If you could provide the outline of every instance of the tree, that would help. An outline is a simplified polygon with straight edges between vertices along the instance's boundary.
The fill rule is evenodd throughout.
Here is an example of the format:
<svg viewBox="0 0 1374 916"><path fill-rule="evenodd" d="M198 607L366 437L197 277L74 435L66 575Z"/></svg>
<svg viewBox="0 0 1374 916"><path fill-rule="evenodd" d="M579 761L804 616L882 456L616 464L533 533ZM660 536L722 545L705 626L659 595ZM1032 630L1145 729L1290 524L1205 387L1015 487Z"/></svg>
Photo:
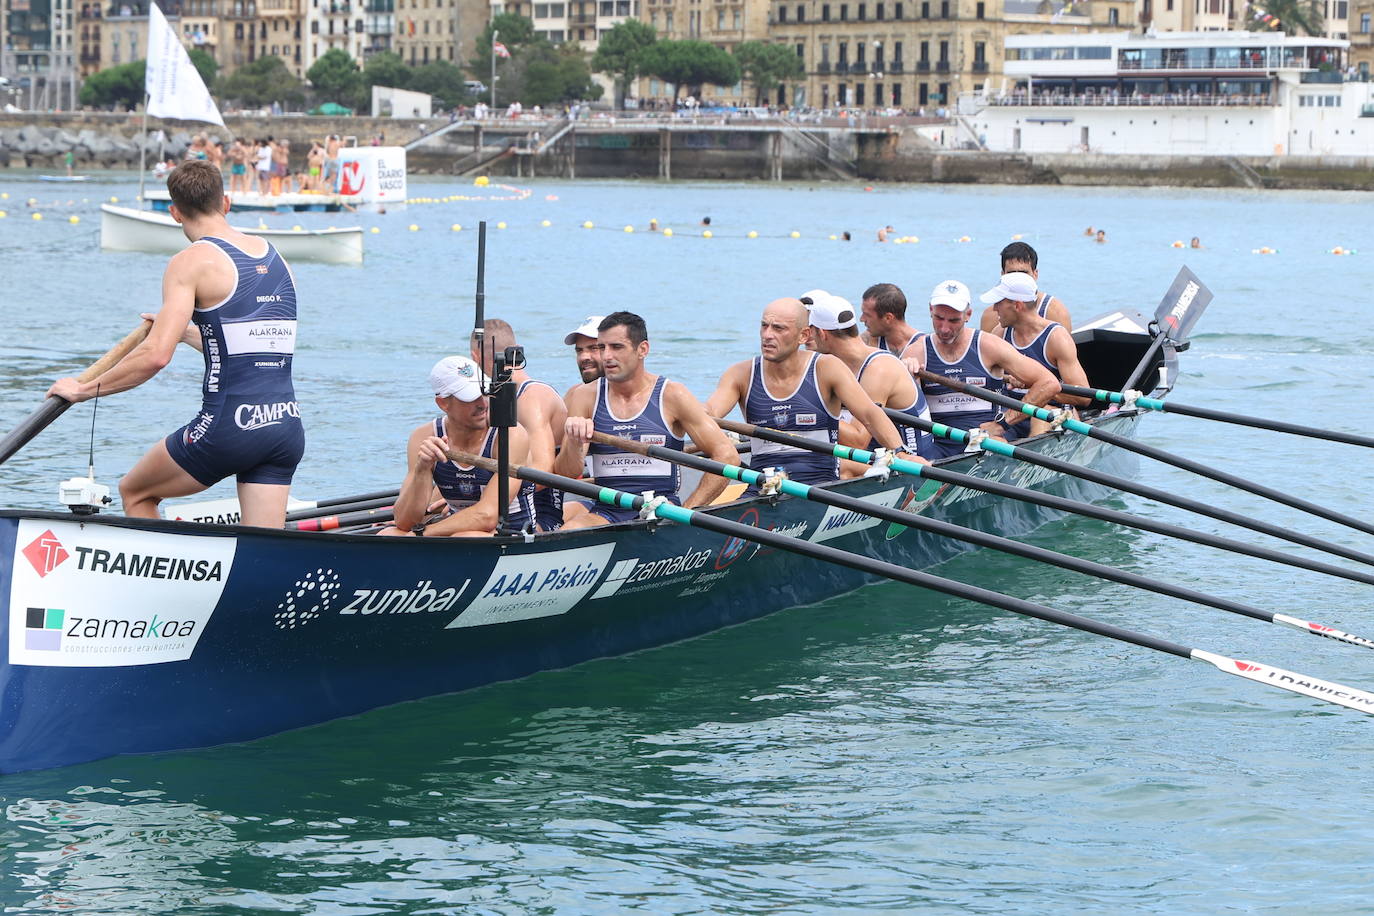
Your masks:
<svg viewBox="0 0 1374 916"><path fill-rule="evenodd" d="M86 79L79 93L79 100L82 105L133 109L143 102L145 95L146 61L139 60L99 71Z"/></svg>
<svg viewBox="0 0 1374 916"><path fill-rule="evenodd" d="M740 67L734 57L716 46L702 40L682 40L678 41L659 41L643 51L640 60L641 72L658 78L673 86L673 99L678 95L682 86L699 86L707 82L722 87L736 85L740 79Z"/></svg>
<svg viewBox="0 0 1374 916"><path fill-rule="evenodd" d="M346 105L356 103L363 83L363 79L353 58L342 49L334 48L319 57L306 73L307 78L317 93L326 100Z"/></svg>
<svg viewBox="0 0 1374 916"><path fill-rule="evenodd" d="M744 76L754 87L756 95L756 104L764 104L767 95L783 81L801 79L804 75L804 67L801 59L790 46L755 41L741 43L733 52Z"/></svg>
<svg viewBox="0 0 1374 916"><path fill-rule="evenodd" d="M218 71L218 64L212 55L201 48L194 48L189 50L189 58L207 87L213 86Z"/></svg>
<svg viewBox="0 0 1374 916"><path fill-rule="evenodd" d="M304 85L291 72L281 58L274 56L261 57L220 80L219 93L223 98L236 100L248 107L263 107L275 101L289 107L300 107L305 98Z"/></svg>
<svg viewBox="0 0 1374 916"><path fill-rule="evenodd" d="M400 55L394 52L387 51L374 54L367 59L362 76L368 90L375 85L404 89L410 88L414 71L406 65Z"/></svg>
<svg viewBox="0 0 1374 916"><path fill-rule="evenodd" d="M468 95L462 70L452 63L440 60L425 64L413 71L408 89L427 93L437 98L444 107L451 108L461 103Z"/></svg>
<svg viewBox="0 0 1374 916"><path fill-rule="evenodd" d="M499 33L499 40L514 58L520 48L532 44L547 44L547 40L535 34L533 21L514 13L502 13L495 16L484 28L477 38L475 52L468 65L469 72L479 80L489 80L492 72L492 59L493 33Z"/></svg>
<svg viewBox="0 0 1374 916"><path fill-rule="evenodd" d="M641 20L629 19L618 24L602 35L591 63L591 70L611 75L615 81L615 108L623 108L628 84L640 75L642 53L657 41L655 29Z"/></svg>
<svg viewBox="0 0 1374 916"><path fill-rule="evenodd" d="M1324 34L1325 12L1321 0L1264 0L1263 5L1255 4L1251 6L1251 18L1247 24L1249 30L1279 29L1292 36L1301 32L1311 36L1320 36Z"/></svg>

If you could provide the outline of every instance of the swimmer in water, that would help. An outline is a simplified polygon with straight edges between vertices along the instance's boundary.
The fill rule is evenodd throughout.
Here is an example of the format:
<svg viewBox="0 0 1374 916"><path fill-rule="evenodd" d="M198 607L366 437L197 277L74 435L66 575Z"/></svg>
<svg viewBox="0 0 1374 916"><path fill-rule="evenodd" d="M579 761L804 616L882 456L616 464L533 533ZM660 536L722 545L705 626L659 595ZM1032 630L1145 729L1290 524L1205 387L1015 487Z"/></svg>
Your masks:
<svg viewBox="0 0 1374 916"><path fill-rule="evenodd" d="M1190 244L1190 248L1196 249L1200 249L1203 247L1200 241L1200 238L1195 236L1191 238Z"/></svg>
<svg viewBox="0 0 1374 916"><path fill-rule="evenodd" d="M1096 232L1095 241L1100 244L1107 241L1105 230L1098 229Z"/></svg>

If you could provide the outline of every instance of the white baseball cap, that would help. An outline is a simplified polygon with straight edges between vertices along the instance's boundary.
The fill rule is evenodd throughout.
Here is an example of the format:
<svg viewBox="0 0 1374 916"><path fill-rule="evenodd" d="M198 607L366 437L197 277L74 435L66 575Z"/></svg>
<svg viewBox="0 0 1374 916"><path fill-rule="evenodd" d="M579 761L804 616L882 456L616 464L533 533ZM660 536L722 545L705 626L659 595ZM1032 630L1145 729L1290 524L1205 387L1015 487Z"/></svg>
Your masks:
<svg viewBox="0 0 1374 916"><path fill-rule="evenodd" d="M487 381L486 377L476 363L468 357L460 356L448 356L436 363L429 375L429 382L436 397L453 396L464 402L472 402L481 397Z"/></svg>
<svg viewBox="0 0 1374 916"><path fill-rule="evenodd" d="M814 289L802 294L799 298L801 302L809 307L813 303L818 302L830 296L828 292L822 289Z"/></svg>
<svg viewBox="0 0 1374 916"><path fill-rule="evenodd" d="M1007 299L1020 302L1034 302L1037 295L1037 284L1035 278L1028 273L1022 272L1010 272L1002 275L998 285L980 296L980 302L991 304Z"/></svg>
<svg viewBox="0 0 1374 916"><path fill-rule="evenodd" d="M588 337L594 339L598 337L599 325L605 316L592 315L585 318L582 324L572 332L565 336L565 345L574 345L578 336Z"/></svg>
<svg viewBox="0 0 1374 916"><path fill-rule="evenodd" d="M841 297L824 293L820 291L815 291L820 297L812 297L812 304L808 306L810 325L819 329L834 331L855 327L857 322L855 310L850 302Z"/></svg>
<svg viewBox="0 0 1374 916"><path fill-rule="evenodd" d="M961 311L967 310L971 305L971 295L966 285L956 280L947 280L936 285L931 294L929 302L930 305L943 305Z"/></svg>

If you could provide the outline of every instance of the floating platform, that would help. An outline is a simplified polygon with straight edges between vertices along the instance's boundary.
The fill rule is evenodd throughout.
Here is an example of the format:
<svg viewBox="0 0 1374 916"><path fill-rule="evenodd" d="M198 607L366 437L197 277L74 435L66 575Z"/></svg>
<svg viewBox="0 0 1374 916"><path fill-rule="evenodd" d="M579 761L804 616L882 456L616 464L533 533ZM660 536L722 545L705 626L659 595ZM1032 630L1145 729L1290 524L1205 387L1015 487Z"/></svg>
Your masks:
<svg viewBox="0 0 1374 916"><path fill-rule="evenodd" d="M229 194L234 211L268 211L284 213L297 212L337 212L344 208L345 199L340 194L319 192L285 193L276 195L250 194L237 192ZM168 211L170 203L170 194L164 189L145 190L145 198L154 210ZM356 201L351 199L349 203L351 207Z"/></svg>

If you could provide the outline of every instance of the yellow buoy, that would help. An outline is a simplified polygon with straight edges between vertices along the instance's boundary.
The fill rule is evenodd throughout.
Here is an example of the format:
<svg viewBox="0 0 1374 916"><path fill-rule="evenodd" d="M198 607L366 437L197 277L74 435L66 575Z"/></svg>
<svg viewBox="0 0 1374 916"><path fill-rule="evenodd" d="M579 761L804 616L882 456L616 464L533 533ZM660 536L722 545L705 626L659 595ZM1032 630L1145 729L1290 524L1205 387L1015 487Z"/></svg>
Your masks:
<svg viewBox="0 0 1374 916"><path fill-rule="evenodd" d="M758 237L757 231L751 230L747 233L747 238L754 239Z"/></svg>
<svg viewBox="0 0 1374 916"><path fill-rule="evenodd" d="M801 237L800 232L795 230L790 233L790 238L797 239Z"/></svg>
<svg viewBox="0 0 1374 916"><path fill-rule="evenodd" d="M702 234L703 238L707 238L708 239L713 237L713 233L709 230L704 230Z"/></svg>
<svg viewBox="0 0 1374 916"><path fill-rule="evenodd" d="M0 219L7 218L7 212L3 210L0 210Z"/></svg>
<svg viewBox="0 0 1374 916"><path fill-rule="evenodd" d="M633 233L634 229L632 225L627 225L622 228L625 233Z"/></svg>
<svg viewBox="0 0 1374 916"><path fill-rule="evenodd" d="M110 199L110 203L117 203L119 202L119 198L113 195Z"/></svg>
<svg viewBox="0 0 1374 916"><path fill-rule="evenodd" d="M666 237L673 237L673 230L670 228L665 228L662 233Z"/></svg>
<svg viewBox="0 0 1374 916"><path fill-rule="evenodd" d="M36 221L40 221L44 218L41 213L36 212L32 214L32 219Z"/></svg>
<svg viewBox="0 0 1374 916"><path fill-rule="evenodd" d="M380 234L380 228L375 226L370 228L370 233L375 234Z"/></svg>
<svg viewBox="0 0 1374 916"><path fill-rule="evenodd" d="M482 176L477 176L474 180L473 184L477 187L487 187L490 183L490 179L484 175Z"/></svg>
<svg viewBox="0 0 1374 916"><path fill-rule="evenodd" d="M828 235L828 240L837 240L837 236L833 234Z"/></svg>
<svg viewBox="0 0 1374 916"><path fill-rule="evenodd" d="M76 215L71 215L68 221L72 224L79 224L80 218Z"/></svg>
<svg viewBox="0 0 1374 916"><path fill-rule="evenodd" d="M1340 255L1344 254L1344 250L1342 246L1337 246L1331 250L1331 253L1335 255Z"/></svg>
<svg viewBox="0 0 1374 916"><path fill-rule="evenodd" d="M581 226L585 229L592 229L594 225L591 221L585 221Z"/></svg>
<svg viewBox="0 0 1374 916"><path fill-rule="evenodd" d="M9 196L8 192L0 192L0 199L4 199L6 200L10 197Z"/></svg>
<svg viewBox="0 0 1374 916"><path fill-rule="evenodd" d="M497 223L496 228L503 230L507 228L507 222L501 221Z"/></svg>
<svg viewBox="0 0 1374 916"><path fill-rule="evenodd" d="M541 227L547 228L551 226L551 221L546 219L541 222Z"/></svg>
<svg viewBox="0 0 1374 916"><path fill-rule="evenodd" d="M420 227L416 224L409 224L409 231L415 232L418 231Z"/></svg>
<svg viewBox="0 0 1374 916"><path fill-rule="evenodd" d="M451 225L451 230L455 232L459 232L463 230L461 224L455 223Z"/></svg>
<svg viewBox="0 0 1374 916"><path fill-rule="evenodd" d="M1179 240L1176 240L1171 243L1171 247L1176 248L1184 248L1185 246L1183 241Z"/></svg>
<svg viewBox="0 0 1374 916"><path fill-rule="evenodd" d="M1018 241L1023 238L1023 234L1014 234L1010 237L1014 241Z"/></svg>
<svg viewBox="0 0 1374 916"><path fill-rule="evenodd" d="M299 225L293 225L292 230L294 232L301 232L303 228Z"/></svg>
<svg viewBox="0 0 1374 916"><path fill-rule="evenodd" d="M967 235L963 235L957 240L961 243L966 243L972 241L971 237Z"/></svg>

